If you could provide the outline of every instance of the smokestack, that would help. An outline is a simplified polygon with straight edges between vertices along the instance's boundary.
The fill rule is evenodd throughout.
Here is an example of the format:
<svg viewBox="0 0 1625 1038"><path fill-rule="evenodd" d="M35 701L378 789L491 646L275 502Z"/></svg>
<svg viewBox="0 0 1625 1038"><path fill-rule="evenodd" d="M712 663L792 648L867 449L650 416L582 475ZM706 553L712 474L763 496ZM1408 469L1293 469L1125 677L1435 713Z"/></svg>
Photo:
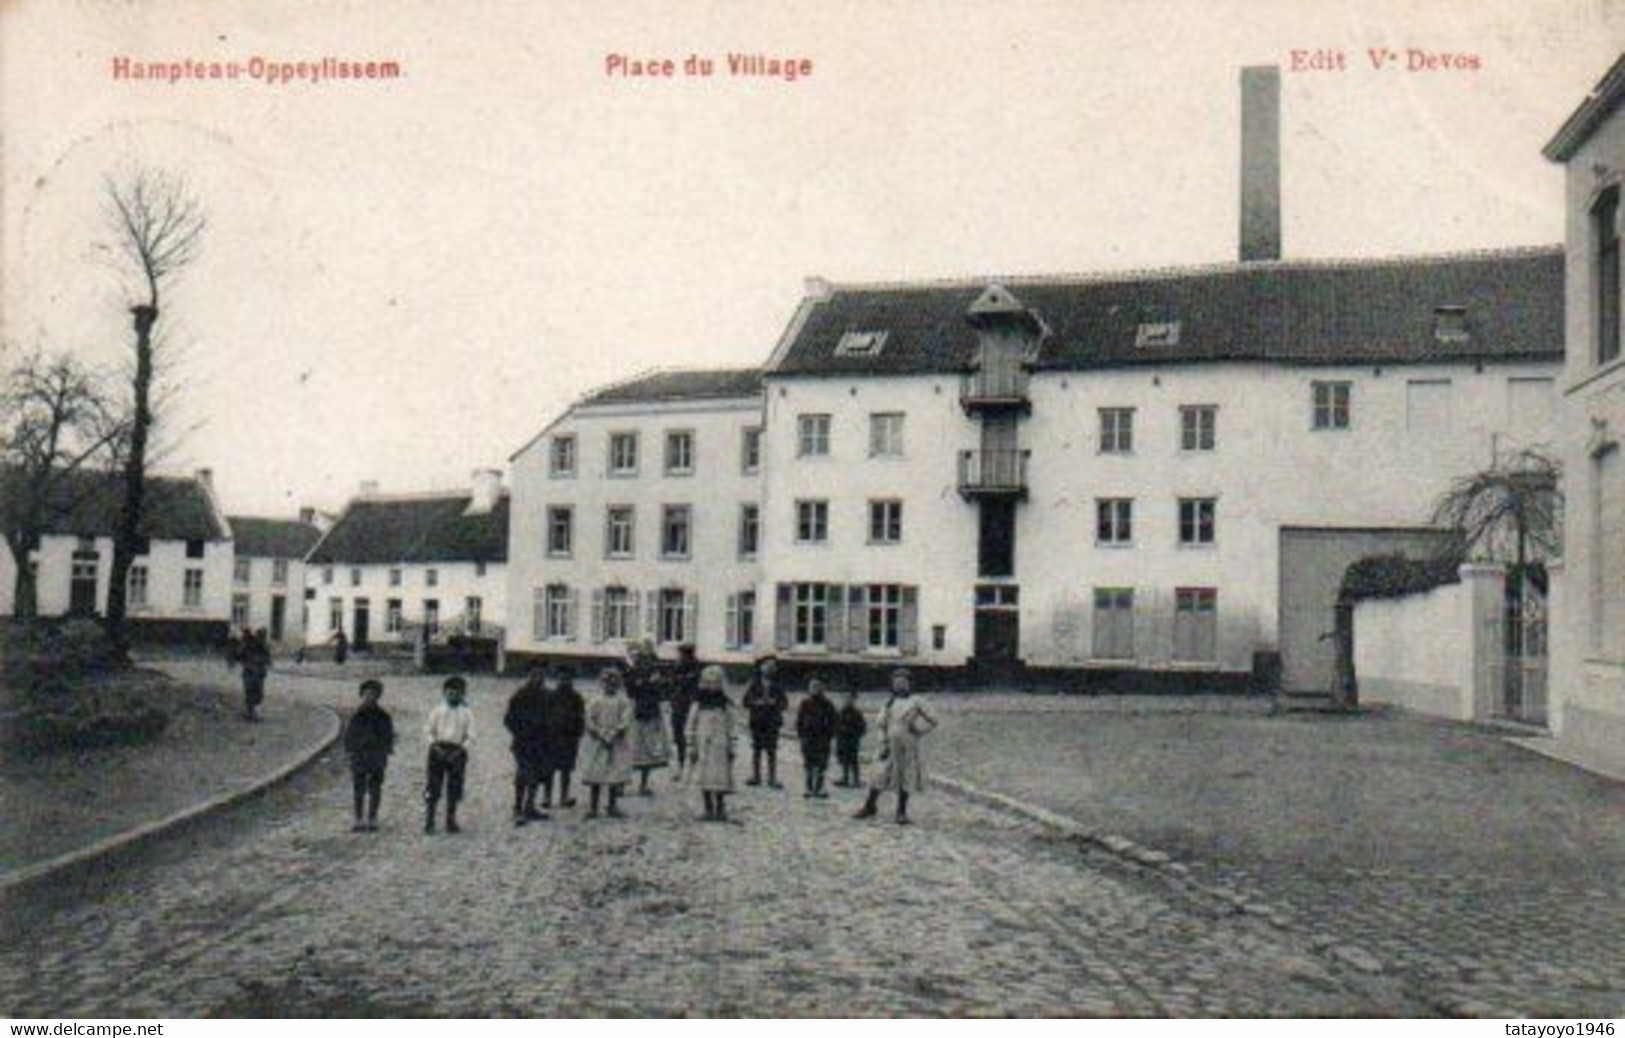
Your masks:
<svg viewBox="0 0 1625 1038"><path fill-rule="evenodd" d="M1280 141L1279 118L1280 73L1277 65L1243 67L1240 78L1241 92L1240 213L1239 258L1243 262L1281 259L1282 249L1280 198Z"/></svg>

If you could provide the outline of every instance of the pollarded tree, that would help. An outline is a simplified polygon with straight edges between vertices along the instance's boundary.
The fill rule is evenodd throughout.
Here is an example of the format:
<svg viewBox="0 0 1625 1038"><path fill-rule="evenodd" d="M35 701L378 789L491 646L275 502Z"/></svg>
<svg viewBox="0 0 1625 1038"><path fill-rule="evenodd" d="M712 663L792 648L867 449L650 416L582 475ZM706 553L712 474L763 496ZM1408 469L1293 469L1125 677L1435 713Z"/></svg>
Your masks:
<svg viewBox="0 0 1625 1038"><path fill-rule="evenodd" d="M1478 559L1513 564L1516 573L1525 573L1529 563L1546 561L1561 555L1562 518L1561 463L1537 449L1522 449L1499 459L1487 469L1458 478L1434 505L1432 523L1455 533L1457 542L1453 549L1461 560Z"/></svg>

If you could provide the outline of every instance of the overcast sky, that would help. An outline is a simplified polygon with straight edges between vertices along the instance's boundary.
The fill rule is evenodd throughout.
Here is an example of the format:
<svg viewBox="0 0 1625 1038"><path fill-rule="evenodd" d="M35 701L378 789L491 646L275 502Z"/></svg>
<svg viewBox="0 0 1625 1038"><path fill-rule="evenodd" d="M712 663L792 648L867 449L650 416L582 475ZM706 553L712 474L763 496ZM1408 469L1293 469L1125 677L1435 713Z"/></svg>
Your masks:
<svg viewBox="0 0 1625 1038"><path fill-rule="evenodd" d="M1284 229L1287 257L1371 256L1559 242L1562 176L1538 151L1625 45L1625 8L1602 0L1475 0L1471 3L1136 3L452 3L0 1L0 90L5 350L41 345L115 362L128 352L128 321L102 215L101 181L142 164L184 173L210 213L206 250L168 301L163 320L180 362L170 468L211 467L228 511L288 515L304 502L336 509L363 478L394 491L464 485L472 468L498 465L582 391L654 366L743 365L765 360L813 273L841 281L1084 271L1233 260L1236 249L1239 67L1291 61L1294 48L1342 50L1344 71L1283 72ZM270 86L254 80L165 83L114 80L115 58L135 60L395 59L405 72L398 80ZM799 82L736 78L636 80L606 76L606 56L724 58L729 51L810 58L814 73ZM1367 48L1477 55L1477 71L1373 71Z"/></svg>

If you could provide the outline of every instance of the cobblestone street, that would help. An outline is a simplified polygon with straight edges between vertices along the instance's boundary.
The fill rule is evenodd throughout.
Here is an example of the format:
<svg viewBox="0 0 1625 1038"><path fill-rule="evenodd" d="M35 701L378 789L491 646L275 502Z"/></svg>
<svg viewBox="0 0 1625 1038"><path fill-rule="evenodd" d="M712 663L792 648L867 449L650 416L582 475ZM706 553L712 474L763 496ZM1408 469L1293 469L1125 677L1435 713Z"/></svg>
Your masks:
<svg viewBox="0 0 1625 1038"><path fill-rule="evenodd" d="M1388 977L1370 976L1253 917L1221 914L1163 881L937 791L920 798L913 827L851 821L854 794L814 803L796 792L799 770L788 768L786 792L748 789L735 798L737 825L700 825L696 797L660 774L654 799L629 798L627 820L583 822L578 810L517 831L508 821L510 761L498 719L511 682L475 681L471 697L479 724L464 835L427 837L419 832L420 721L437 693L428 679L390 679L386 700L404 737L387 785L383 832L348 833L348 779L335 754L286 788L110 867L4 904L0 981L6 1015L729 1014L1088 1014L1093 1015L1414 1014L1430 1012ZM351 684L275 675L271 693L349 705Z"/></svg>

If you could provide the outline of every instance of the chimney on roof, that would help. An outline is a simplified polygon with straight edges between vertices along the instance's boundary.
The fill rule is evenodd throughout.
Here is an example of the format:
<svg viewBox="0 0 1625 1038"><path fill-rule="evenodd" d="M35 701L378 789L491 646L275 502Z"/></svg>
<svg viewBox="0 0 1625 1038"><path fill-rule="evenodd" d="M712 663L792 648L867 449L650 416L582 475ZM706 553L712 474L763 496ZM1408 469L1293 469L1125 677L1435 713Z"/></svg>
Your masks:
<svg viewBox="0 0 1625 1038"><path fill-rule="evenodd" d="M1240 206L1239 258L1242 262L1279 260L1282 252L1280 185L1280 74L1278 65L1244 67L1240 74L1241 102Z"/></svg>
<svg viewBox="0 0 1625 1038"><path fill-rule="evenodd" d="M316 520L316 508L309 506L302 506L298 512L298 518L300 523L308 525L314 525Z"/></svg>
<svg viewBox="0 0 1625 1038"><path fill-rule="evenodd" d="M213 493L212 469L207 467L195 470L194 476L195 480L207 490Z"/></svg>
<svg viewBox="0 0 1625 1038"><path fill-rule="evenodd" d="M502 472L497 469L475 469L472 475L472 489L471 500L465 514L472 515L488 514L494 509L499 499L502 486Z"/></svg>
<svg viewBox="0 0 1625 1038"><path fill-rule="evenodd" d="M833 287L827 279L818 275L809 275L804 278L804 293L807 298L820 300L827 299L833 294Z"/></svg>
<svg viewBox="0 0 1625 1038"><path fill-rule="evenodd" d="M370 497L379 494L380 485L377 480L364 480L359 483L358 492L358 496L363 497Z"/></svg>

